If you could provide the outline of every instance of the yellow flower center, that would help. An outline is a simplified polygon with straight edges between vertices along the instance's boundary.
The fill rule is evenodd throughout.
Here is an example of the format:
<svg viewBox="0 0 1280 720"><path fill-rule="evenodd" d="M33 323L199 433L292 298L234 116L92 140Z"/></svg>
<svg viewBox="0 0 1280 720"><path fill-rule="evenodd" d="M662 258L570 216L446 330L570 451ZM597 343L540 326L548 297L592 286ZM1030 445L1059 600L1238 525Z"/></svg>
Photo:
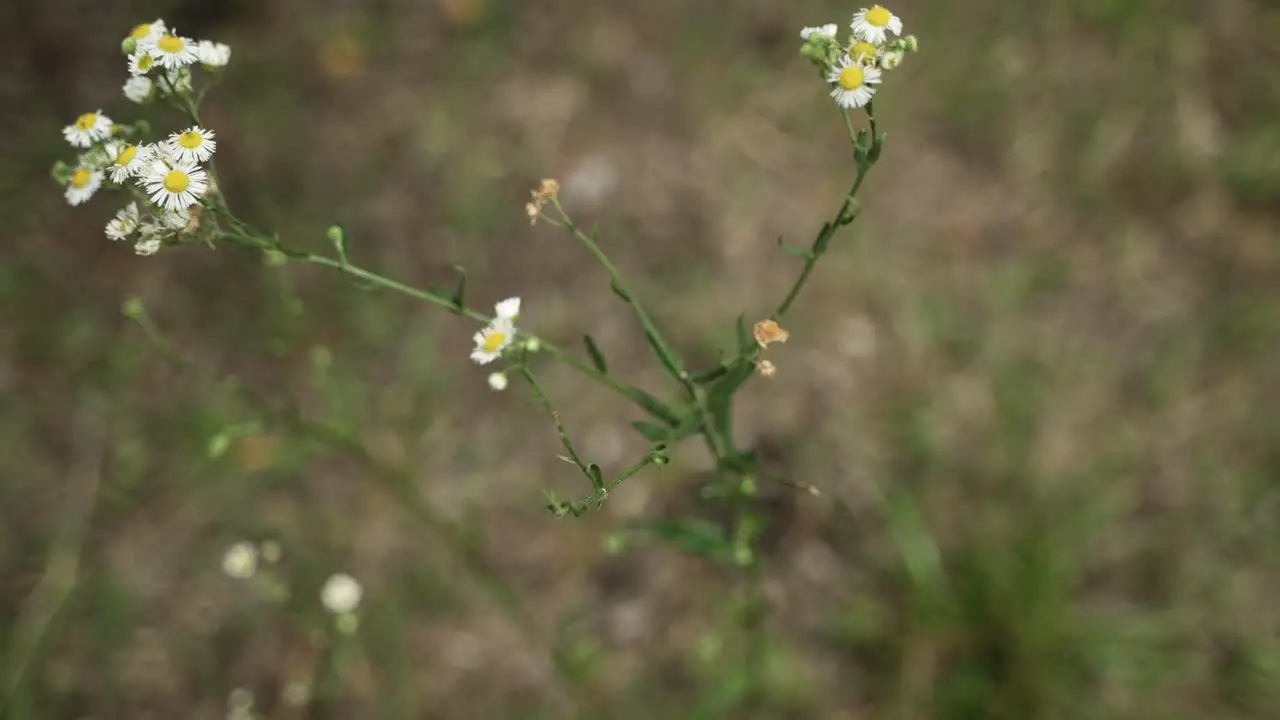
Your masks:
<svg viewBox="0 0 1280 720"><path fill-rule="evenodd" d="M195 149L201 146L204 141L203 135L199 131L189 130L180 134L179 139L179 144L186 149Z"/></svg>
<svg viewBox="0 0 1280 720"><path fill-rule="evenodd" d="M859 60L863 58L874 58L876 54L877 50L876 46L870 43L864 42L856 42L850 49L849 54L855 60Z"/></svg>
<svg viewBox="0 0 1280 720"><path fill-rule="evenodd" d="M137 65L138 65L138 70L142 73L148 72L154 65L155 60L150 54L144 54L139 57Z"/></svg>
<svg viewBox="0 0 1280 720"><path fill-rule="evenodd" d="M76 169L72 175L70 181L71 185L78 189L86 187L91 182L92 174L89 169L81 167Z"/></svg>
<svg viewBox="0 0 1280 720"><path fill-rule="evenodd" d="M890 12L882 6L876 5L866 12L865 18L867 22L874 26L882 28L888 26L892 16Z"/></svg>
<svg viewBox="0 0 1280 720"><path fill-rule="evenodd" d="M494 331L485 337L482 346L483 351L487 353L495 353L504 345L507 339L507 335L500 331Z"/></svg>
<svg viewBox="0 0 1280 720"><path fill-rule="evenodd" d="M150 32L152 26L148 23L145 23L135 26L130 34L130 38L136 40L140 40L146 37Z"/></svg>
<svg viewBox="0 0 1280 720"><path fill-rule="evenodd" d="M171 35L164 35L157 43L157 47L164 52L173 54L181 52L185 46L184 41L179 37Z"/></svg>
<svg viewBox="0 0 1280 720"><path fill-rule="evenodd" d="M838 79L839 84L846 90L850 91L855 90L863 86L864 82L864 75L861 68L855 66L851 66L842 70Z"/></svg>
<svg viewBox="0 0 1280 720"><path fill-rule="evenodd" d="M177 194L183 192L188 188L190 181L189 176L184 172L180 170L172 170L164 177L164 188L171 193Z"/></svg>
<svg viewBox="0 0 1280 720"><path fill-rule="evenodd" d="M75 123L75 127L82 131L87 131L92 129L97 125L98 114L90 112L92 113L86 113L79 116Z"/></svg>
<svg viewBox="0 0 1280 720"><path fill-rule="evenodd" d="M118 154L115 160L115 164L118 166L125 166L134 160L138 152L137 146L133 145L127 145Z"/></svg>

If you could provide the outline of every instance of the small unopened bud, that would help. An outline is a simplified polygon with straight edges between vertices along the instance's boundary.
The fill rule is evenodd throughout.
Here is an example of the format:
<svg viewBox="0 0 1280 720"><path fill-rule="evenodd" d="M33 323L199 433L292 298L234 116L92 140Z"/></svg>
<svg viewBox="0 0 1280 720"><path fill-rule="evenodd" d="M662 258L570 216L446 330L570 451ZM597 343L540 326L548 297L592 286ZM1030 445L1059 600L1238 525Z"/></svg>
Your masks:
<svg viewBox="0 0 1280 720"><path fill-rule="evenodd" d="M776 365L767 359L761 359L757 364L757 370L762 377L771 378L775 376L777 371Z"/></svg>
<svg viewBox="0 0 1280 720"><path fill-rule="evenodd" d="M918 51L918 41L915 35L908 35L902 38L903 44L903 48L906 52L913 53Z"/></svg>
<svg viewBox="0 0 1280 720"><path fill-rule="evenodd" d="M535 225L537 220L540 215L540 209L534 202L528 202L525 206L525 211L531 225Z"/></svg>
<svg viewBox="0 0 1280 720"><path fill-rule="evenodd" d="M508 379L506 374L502 372L494 372L488 376L488 384L491 389L495 391L500 391L505 390L508 385Z"/></svg>

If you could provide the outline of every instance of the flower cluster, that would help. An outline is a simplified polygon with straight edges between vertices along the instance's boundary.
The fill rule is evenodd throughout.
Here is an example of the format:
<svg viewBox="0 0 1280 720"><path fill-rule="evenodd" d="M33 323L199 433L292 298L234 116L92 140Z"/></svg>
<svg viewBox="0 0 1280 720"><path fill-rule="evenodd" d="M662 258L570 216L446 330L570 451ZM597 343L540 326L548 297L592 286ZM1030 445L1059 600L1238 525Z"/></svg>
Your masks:
<svg viewBox="0 0 1280 720"><path fill-rule="evenodd" d="M178 34L161 20L137 25L123 41L130 77L122 89L127 100L145 104L160 96L184 110L194 124L157 142L145 142L147 123L117 124L100 110L84 113L62 130L65 140L79 152L73 164L57 163L53 176L65 189L65 198L71 206L84 204L104 186L121 191L132 199L105 227L107 238L116 241L135 239L135 251L143 256L155 253L166 241L197 228L202 199L214 188L212 173L204 167L217 149L214 133L195 122L191 67L198 63L212 72L226 66L231 54L229 46L203 40L197 42Z"/></svg>
<svg viewBox="0 0 1280 720"><path fill-rule="evenodd" d="M916 51L918 47L915 36L902 35L903 25L902 20L882 6L877 5L864 9L855 14L850 25L852 32L843 44L838 38L838 27L834 24L805 28L799 33L804 42L800 53L818 67L824 80L831 86L830 95L841 108L848 109L859 108L871 102L882 79L882 73L898 67L907 53Z"/></svg>

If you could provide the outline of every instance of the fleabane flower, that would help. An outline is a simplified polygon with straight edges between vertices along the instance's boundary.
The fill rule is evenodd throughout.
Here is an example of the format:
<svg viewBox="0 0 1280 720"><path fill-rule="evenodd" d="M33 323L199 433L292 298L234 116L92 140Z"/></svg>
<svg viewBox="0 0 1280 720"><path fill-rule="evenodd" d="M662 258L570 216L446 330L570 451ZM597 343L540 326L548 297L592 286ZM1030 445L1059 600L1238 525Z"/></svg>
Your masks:
<svg viewBox="0 0 1280 720"><path fill-rule="evenodd" d="M156 39L140 42L138 47L148 52L155 60L157 64L171 70L197 62L196 43L191 39L173 34L171 30Z"/></svg>
<svg viewBox="0 0 1280 720"><path fill-rule="evenodd" d="M864 8L855 15L852 22L852 29L855 35L862 40L877 45L883 44L887 38L887 33L891 32L895 35L901 35L902 29L902 21L883 6L874 5L870 8Z"/></svg>
<svg viewBox="0 0 1280 720"><path fill-rule="evenodd" d="M144 170L153 157L153 150L150 146L142 145L134 145L122 142L112 141L107 144L105 149L109 159L109 164L107 168L111 181L118 184L125 182L128 178L136 176Z"/></svg>
<svg viewBox="0 0 1280 720"><path fill-rule="evenodd" d="M871 101L875 93L874 84L880 83L880 71L872 67L864 67L846 54L828 76L828 81L835 86L830 94L839 106L848 110L864 106Z"/></svg>
<svg viewBox="0 0 1280 720"><path fill-rule="evenodd" d="M140 43L154 42L164 35L167 31L166 25L163 20L158 19L153 22L139 24L134 27L126 38L125 43L132 41L135 46Z"/></svg>
<svg viewBox="0 0 1280 720"><path fill-rule="evenodd" d="M65 197L70 206L77 206L89 200L101 186L103 175L102 171L81 164L72 172L66 188Z"/></svg>
<svg viewBox="0 0 1280 720"><path fill-rule="evenodd" d="M216 148L213 131L193 126L186 130L171 135L167 141L168 151L171 156L179 160L185 160L193 162L203 162L212 157Z"/></svg>
<svg viewBox="0 0 1280 720"><path fill-rule="evenodd" d="M149 195L152 202L167 210L178 210L187 208L195 204L208 188L208 176L205 170L199 167L193 162L180 160L176 158L166 158L153 161L138 179L139 183Z"/></svg>
<svg viewBox="0 0 1280 720"><path fill-rule="evenodd" d="M125 97L132 102L139 104L147 103L151 98L153 90L153 82L150 78L142 76L132 77L124 84L122 89Z"/></svg>
<svg viewBox="0 0 1280 720"><path fill-rule="evenodd" d="M839 27L835 24L827 24L820 27L805 27L800 33L801 39L808 40L814 36L830 38L835 38Z"/></svg>
<svg viewBox="0 0 1280 720"><path fill-rule="evenodd" d="M345 573L337 573L330 577L321 589L321 602L326 609L335 614L345 614L354 612L358 607L362 599L363 590L359 582L351 576Z"/></svg>
<svg viewBox="0 0 1280 720"><path fill-rule="evenodd" d="M865 41L856 41L849 47L848 54L855 61L862 65L871 65L875 64L877 59L882 53L881 47Z"/></svg>
<svg viewBox="0 0 1280 720"><path fill-rule="evenodd" d="M106 225L105 234L112 241L124 240L134 233L139 228L139 212L136 203L131 203L119 211L111 221Z"/></svg>
<svg viewBox="0 0 1280 720"><path fill-rule="evenodd" d="M156 59L151 55L149 51L138 49L129 56L129 71L132 77L140 77L150 72L156 65Z"/></svg>
<svg viewBox="0 0 1280 720"><path fill-rule="evenodd" d="M112 121L100 111L81 114L72 125L66 126L63 130L64 137L72 146L86 148L110 136Z"/></svg>
<svg viewBox="0 0 1280 720"><path fill-rule="evenodd" d="M200 40L196 45L195 52L200 63L209 68L221 68L228 64L231 54L231 48L227 45L206 40Z"/></svg>
<svg viewBox="0 0 1280 720"><path fill-rule="evenodd" d="M899 67L905 56L904 51L898 50L891 50L881 54L876 63L878 67L884 70L892 70Z"/></svg>
<svg viewBox="0 0 1280 720"><path fill-rule="evenodd" d="M512 341L516 332L514 324L510 319L498 317L488 326L473 337L476 346L471 355L471 359L478 364L483 365L499 358Z"/></svg>
<svg viewBox="0 0 1280 720"><path fill-rule="evenodd" d="M503 300L495 305L495 313L497 318L508 320L513 322L518 318L521 302L519 297L513 297Z"/></svg>

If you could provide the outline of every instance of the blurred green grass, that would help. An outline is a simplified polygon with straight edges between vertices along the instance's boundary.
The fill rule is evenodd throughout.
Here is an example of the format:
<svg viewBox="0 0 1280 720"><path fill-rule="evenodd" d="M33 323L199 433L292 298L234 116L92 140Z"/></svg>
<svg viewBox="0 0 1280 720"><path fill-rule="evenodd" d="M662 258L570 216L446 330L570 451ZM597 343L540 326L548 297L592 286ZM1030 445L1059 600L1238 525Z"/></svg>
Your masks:
<svg viewBox="0 0 1280 720"><path fill-rule="evenodd" d="M543 415L522 397L493 394L463 355L470 329L450 318L307 269L279 268L227 249L140 260L101 239L105 203L67 212L41 169L59 154L60 117L113 97L121 78L105 31L163 12L141 4L68 19L52 5L24 5L29 34L0 43L13 58L36 57L56 31L78 49L3 85L4 95L44 97L6 138L1 213L11 230L0 270L5 356L0 432L10 469L0 491L5 712L12 718L223 717L233 688L250 689L263 717L509 717L1262 718L1280 715L1276 568L1280 317L1275 207L1280 207L1280 86L1268 75L1280 13L1263 3L1060 2L1023 7L980 1L896 7L924 47L882 91L889 158L869 179L863 214L801 300L775 382L754 384L742 400L741 440L775 445L779 468L826 491L818 500L770 490L770 540L756 585L638 537L616 554L601 543L639 518L716 516L696 494L704 460L685 452L671 468L630 481L598 514L570 524L540 514L541 490L574 493ZM522 224L523 194L544 174L589 189L591 167L612 167L614 189L575 198L683 350L709 358L739 312L762 316L795 270L772 244L780 233L799 243L838 202L848 169L837 152L843 131L795 50L795 31L857 10L829 2L801 11L754 2L727 16L668 3L586 10L564 1L535 8L471 1L408 6L220 5L193 25L236 46L228 80L209 99L227 192L256 223L319 249L329 222L345 222L360 261L416 283L444 281L454 261L468 266L476 299L521 294L539 332L567 343L589 330L628 376L660 389L622 308L592 304L608 287L567 238ZM640 447L625 410L549 372L551 390L590 453L620 466ZM395 471L383 479L296 423L271 422L211 459L211 440L260 416L227 388L224 377L359 439L360 451ZM345 569L367 585L359 634L331 634L316 597L325 576ZM289 593L221 576L220 553L239 539L278 541L285 558L261 571ZM196 370L165 361L117 308L137 293ZM762 631L744 633L748 590L769 606ZM296 682L313 687L306 703L290 704Z"/></svg>

